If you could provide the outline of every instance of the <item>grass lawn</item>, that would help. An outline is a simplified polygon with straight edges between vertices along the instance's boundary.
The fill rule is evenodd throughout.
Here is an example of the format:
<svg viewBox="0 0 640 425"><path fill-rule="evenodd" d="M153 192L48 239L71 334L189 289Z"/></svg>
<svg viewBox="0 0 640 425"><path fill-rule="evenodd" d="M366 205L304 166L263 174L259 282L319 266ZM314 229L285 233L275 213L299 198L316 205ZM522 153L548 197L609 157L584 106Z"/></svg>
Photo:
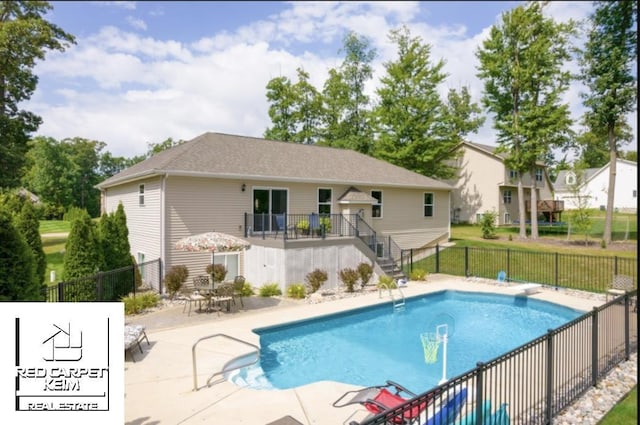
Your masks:
<svg viewBox="0 0 640 425"><path fill-rule="evenodd" d="M56 280L52 283L56 283L61 280L63 269L63 255L62 253L65 247L67 237L43 237L42 241L47 263L46 280L50 285L50 273L53 269L56 274Z"/></svg>
<svg viewBox="0 0 640 425"><path fill-rule="evenodd" d="M605 416L599 423L599 425L634 425L638 423L637 410L637 385L629 394L608 413Z"/></svg>
<svg viewBox="0 0 640 425"><path fill-rule="evenodd" d="M41 220L39 230L41 234L52 233L61 233L70 231L70 222L61 220Z"/></svg>

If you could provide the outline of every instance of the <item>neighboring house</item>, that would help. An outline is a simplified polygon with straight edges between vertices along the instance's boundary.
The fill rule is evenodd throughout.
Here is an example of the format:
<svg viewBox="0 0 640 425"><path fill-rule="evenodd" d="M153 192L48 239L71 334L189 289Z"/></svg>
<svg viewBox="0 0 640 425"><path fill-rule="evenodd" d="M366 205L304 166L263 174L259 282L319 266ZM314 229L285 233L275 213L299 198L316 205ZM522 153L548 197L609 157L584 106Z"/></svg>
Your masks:
<svg viewBox="0 0 640 425"><path fill-rule="evenodd" d="M329 278L327 286L338 285L337 272L346 267L355 267L362 261L374 263L376 274L384 272L380 264L390 256L399 261L398 249L416 248L433 245L449 238L450 185L353 151L215 133L206 133L188 142L159 153L100 183L103 212L112 212L121 201L126 213L132 253L139 262L161 258L166 270L174 265L185 264L190 268L190 277L205 274L205 267L212 262L225 264L229 270L227 278L242 274L255 286L276 282L284 289L292 283L303 283L306 275L317 267L326 270ZM222 254L183 252L174 249L175 242L184 237L208 231L216 231L247 238L252 244L247 251Z"/></svg>
<svg viewBox="0 0 640 425"><path fill-rule="evenodd" d="M517 183L517 173L505 165L505 154L495 152L497 147L467 142L463 142L459 147L460 155L453 164L458 168L457 176L448 182L455 187L452 193L451 214L452 223L478 223L484 213L490 211L497 213L499 225L508 225L517 222L519 217ZM539 162L535 177L535 190L537 191L538 213L549 221L557 221L562 210L562 204L553 201L551 184L544 164ZM529 222L531 192L533 185L528 172L523 177L523 182L527 216Z"/></svg>
<svg viewBox="0 0 640 425"><path fill-rule="evenodd" d="M609 175L609 162L603 168L590 168L583 171L583 175L580 180L573 170L566 170L560 171L554 185L555 199L564 201L566 209L578 209L578 197L584 197L586 208L606 209L608 193ZM637 163L619 158L616 165L616 175L614 201L614 208L626 212L637 212L638 199L637 194ZM576 188L576 184L579 180L583 182L581 186Z"/></svg>

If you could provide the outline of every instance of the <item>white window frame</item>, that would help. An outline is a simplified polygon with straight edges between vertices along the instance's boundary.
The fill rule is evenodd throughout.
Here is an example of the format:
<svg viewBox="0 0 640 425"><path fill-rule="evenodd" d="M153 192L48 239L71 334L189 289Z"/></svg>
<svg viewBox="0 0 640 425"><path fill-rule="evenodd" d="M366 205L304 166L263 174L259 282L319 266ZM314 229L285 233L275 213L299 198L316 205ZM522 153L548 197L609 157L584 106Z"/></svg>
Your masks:
<svg viewBox="0 0 640 425"><path fill-rule="evenodd" d="M143 279L145 278L144 273L144 267L140 267L140 265L144 264L146 262L145 257L145 253L143 252L138 251L136 256L137 262L137 266L139 269L141 278Z"/></svg>
<svg viewBox="0 0 640 425"><path fill-rule="evenodd" d="M503 200L503 204L511 204L512 202L512 193L510 189L504 189L502 193Z"/></svg>
<svg viewBox="0 0 640 425"><path fill-rule="evenodd" d="M434 217L435 213L435 196L433 192L424 192L423 195L423 215L425 218L430 217ZM427 203L427 195L431 195L431 203ZM431 207L431 214L427 216L427 207Z"/></svg>
<svg viewBox="0 0 640 425"><path fill-rule="evenodd" d="M535 180L538 182L543 182L543 169L541 168L536 168L535 175Z"/></svg>
<svg viewBox="0 0 640 425"><path fill-rule="evenodd" d="M317 210L318 214L331 214L332 212L333 194L332 188L323 187L319 187L317 193ZM331 193L330 194L328 202L321 202L320 199L320 191L322 190L327 190ZM321 212L321 206L327 206L329 207L329 211L328 213L324 212Z"/></svg>
<svg viewBox="0 0 640 425"><path fill-rule="evenodd" d="M144 197L145 191L145 186L144 184L140 184L139 187L139 206L144 206L145 204L145 195Z"/></svg>
<svg viewBox="0 0 640 425"><path fill-rule="evenodd" d="M512 179L517 179L518 177L518 172L516 170L510 169L509 172L509 178Z"/></svg>
<svg viewBox="0 0 640 425"><path fill-rule="evenodd" d="M383 192L384 191L375 189L370 191L370 195L374 198L378 200L378 202L373 204L372 205L372 210L371 215L372 219L379 219L383 218L383 201L384 199ZM378 192L380 195L380 199L376 198L373 194L374 192ZM379 215L375 215L376 207L378 207L379 211Z"/></svg>
<svg viewBox="0 0 640 425"><path fill-rule="evenodd" d="M225 278L226 282L227 281L233 280L236 276L240 275L240 252L230 252L226 253L212 253L211 264L223 264L227 270L227 274ZM234 256L236 259L237 270L234 271L229 269L229 265L228 258Z"/></svg>
<svg viewBox="0 0 640 425"><path fill-rule="evenodd" d="M632 196L633 198L637 198L637 189L634 189L632 192Z"/></svg>
<svg viewBox="0 0 640 425"><path fill-rule="evenodd" d="M505 212L504 215L504 224L511 224L511 219L510 214L509 212Z"/></svg>

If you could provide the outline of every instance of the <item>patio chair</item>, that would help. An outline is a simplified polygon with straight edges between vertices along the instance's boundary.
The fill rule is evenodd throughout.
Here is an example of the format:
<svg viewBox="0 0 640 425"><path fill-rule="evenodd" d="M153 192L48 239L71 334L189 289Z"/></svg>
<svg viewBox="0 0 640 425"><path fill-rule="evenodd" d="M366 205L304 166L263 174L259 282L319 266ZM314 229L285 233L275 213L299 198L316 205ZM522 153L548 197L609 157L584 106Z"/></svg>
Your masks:
<svg viewBox="0 0 640 425"><path fill-rule="evenodd" d="M203 301L206 301L206 297L200 294L194 285L190 284L183 284L178 294L177 295L177 299L184 302L183 313L184 313L188 306L188 316L190 316L192 305L194 303L198 303L200 309Z"/></svg>
<svg viewBox="0 0 640 425"><path fill-rule="evenodd" d="M396 407L417 396L399 384L389 380L384 385L367 387L359 390L349 391L345 393L333 403L333 407L343 407L355 404L361 404L372 414L376 415ZM420 418L420 413L426 409L428 401L426 401L400 414L393 418L393 423L398 424L409 424L413 423ZM403 397L401 393L407 394L407 398Z"/></svg>
<svg viewBox="0 0 640 425"><path fill-rule="evenodd" d="M632 291L634 287L633 282L633 277L626 275L614 275L613 280L609 288L606 292L606 300L608 301L610 295L614 297L624 295L628 291Z"/></svg>
<svg viewBox="0 0 640 425"><path fill-rule="evenodd" d="M242 295L244 286L246 279L242 276L237 276L234 278L233 287L233 291L232 296L234 304L235 302L235 298L239 298L242 307L244 307L242 299Z"/></svg>
<svg viewBox="0 0 640 425"><path fill-rule="evenodd" d="M291 231L296 239L297 237L297 226L291 225L285 226L285 214L274 214L275 220L274 227L276 231L274 238L277 238L278 232L283 232L288 238Z"/></svg>

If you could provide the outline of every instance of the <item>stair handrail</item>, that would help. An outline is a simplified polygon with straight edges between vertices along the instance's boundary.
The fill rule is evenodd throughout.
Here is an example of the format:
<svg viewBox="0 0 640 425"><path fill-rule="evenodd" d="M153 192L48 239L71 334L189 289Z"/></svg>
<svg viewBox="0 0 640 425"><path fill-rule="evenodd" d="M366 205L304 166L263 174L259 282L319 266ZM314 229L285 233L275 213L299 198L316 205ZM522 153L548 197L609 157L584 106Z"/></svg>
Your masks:
<svg viewBox="0 0 640 425"><path fill-rule="evenodd" d="M357 214L353 216L355 216L356 222L356 236L361 240L376 254L377 240L377 233L361 216ZM371 241L368 241L362 236L361 227L366 235L371 235Z"/></svg>
<svg viewBox="0 0 640 425"><path fill-rule="evenodd" d="M196 354L196 347L201 341L217 337L224 337L251 347L255 349L251 352L256 354L255 359L253 362L229 368L224 367L222 371L216 372L207 379L206 387L210 387L212 378L218 375L224 373L250 366L258 362L259 359L260 347L256 345L240 339L221 333L217 333L200 338L192 345L192 355L193 377L194 386L193 391L198 391L197 379Z"/></svg>

